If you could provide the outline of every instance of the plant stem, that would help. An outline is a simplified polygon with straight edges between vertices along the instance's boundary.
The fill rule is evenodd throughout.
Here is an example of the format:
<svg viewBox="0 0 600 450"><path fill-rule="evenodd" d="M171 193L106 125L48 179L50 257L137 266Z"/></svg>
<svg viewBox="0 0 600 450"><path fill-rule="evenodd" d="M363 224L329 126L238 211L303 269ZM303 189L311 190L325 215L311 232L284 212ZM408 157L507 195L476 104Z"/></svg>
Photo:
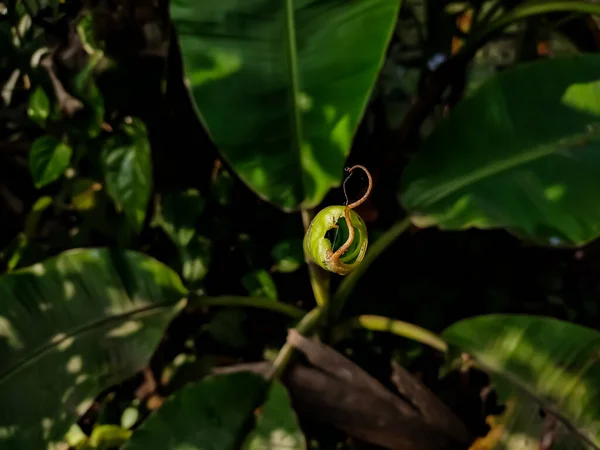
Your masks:
<svg viewBox="0 0 600 450"><path fill-rule="evenodd" d="M410 222L409 217L397 222L374 242L369 248L365 257L361 264L358 265L356 269L343 279L332 300L329 313L330 321L338 317L345 303L356 284L368 269L379 256L382 253L410 226Z"/></svg>
<svg viewBox="0 0 600 450"><path fill-rule="evenodd" d="M310 282L317 305L323 307L328 304L329 300L330 277L329 273L310 260L310 255L305 255L309 272ZM312 219L312 215L310 211L302 208L302 217L305 233L306 233Z"/></svg>
<svg viewBox="0 0 600 450"><path fill-rule="evenodd" d="M341 337L346 335L349 330L358 328L362 328L374 331L388 332L403 337L416 341L429 346L443 353L447 351L448 345L437 335L416 325L402 321L380 316L370 315L363 315L352 319L338 326L334 331L335 340L339 340Z"/></svg>
<svg viewBox="0 0 600 450"><path fill-rule="evenodd" d="M308 267L311 285L317 306L303 317L296 327L296 331L302 335L307 336L313 333L316 328L325 314L323 312L327 309L329 301L329 290L330 282L329 273L322 269L311 261L309 255L305 255ZM268 376L268 380L272 381L281 377L292 357L295 349L287 340L280 350L273 364L273 368ZM302 209L302 217L305 233L308 229L312 218L312 213L308 210Z"/></svg>
<svg viewBox="0 0 600 450"><path fill-rule="evenodd" d="M286 342L280 350L273 364L273 368L268 377L269 381L271 381L280 378L292 357L295 349L289 342ZM316 307L304 316L296 328L299 333L304 336L308 336L311 335L322 319L324 308Z"/></svg>
<svg viewBox="0 0 600 450"><path fill-rule="evenodd" d="M299 320L306 316L305 311L292 305L287 304L275 301L271 299L256 297L234 296L222 296L214 297L190 295L188 306L194 308L212 306L235 306L255 308L273 311L287 316L292 319Z"/></svg>

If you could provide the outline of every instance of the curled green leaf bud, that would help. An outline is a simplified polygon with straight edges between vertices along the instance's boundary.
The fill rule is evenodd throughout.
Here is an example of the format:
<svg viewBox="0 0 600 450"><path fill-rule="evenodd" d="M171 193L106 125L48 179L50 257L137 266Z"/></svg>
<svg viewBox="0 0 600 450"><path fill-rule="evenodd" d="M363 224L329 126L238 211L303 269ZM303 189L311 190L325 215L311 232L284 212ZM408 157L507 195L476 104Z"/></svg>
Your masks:
<svg viewBox="0 0 600 450"><path fill-rule="evenodd" d="M370 194L372 187L372 179L367 169L359 165L345 170L351 172L356 168L360 168L367 174L369 185L366 193L361 199L349 205L343 206L329 206L320 211L312 220L304 237L304 248L305 254L323 269L342 275L346 275L356 268L362 261L366 253L368 242L367 228L363 220L353 209L363 203Z"/></svg>

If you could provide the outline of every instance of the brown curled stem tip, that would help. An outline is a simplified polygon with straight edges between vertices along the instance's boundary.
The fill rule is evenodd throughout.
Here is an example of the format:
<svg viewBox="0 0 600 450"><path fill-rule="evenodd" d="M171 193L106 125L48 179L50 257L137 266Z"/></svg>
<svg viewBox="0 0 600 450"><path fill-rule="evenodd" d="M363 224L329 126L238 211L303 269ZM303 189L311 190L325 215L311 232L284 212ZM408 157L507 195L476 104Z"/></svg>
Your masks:
<svg viewBox="0 0 600 450"><path fill-rule="evenodd" d="M357 207L366 201L370 194L372 190L373 184L372 178L370 173L364 166L360 165L356 165L349 168L345 168L346 172L352 173L354 169L361 169L366 175L368 179L368 186L366 191L364 195L358 200L346 206L348 207L346 208L353 209Z"/></svg>
<svg viewBox="0 0 600 450"><path fill-rule="evenodd" d="M373 184L370 172L362 165L357 165L344 169L351 174L354 169L360 169L364 171L368 179L368 186L364 195L358 200L346 206L344 210L344 215L348 228L349 235L346 241L331 257L332 261L337 265L339 264L339 258L344 255L351 245L355 236L355 231L352 224L350 211L365 202L371 192Z"/></svg>

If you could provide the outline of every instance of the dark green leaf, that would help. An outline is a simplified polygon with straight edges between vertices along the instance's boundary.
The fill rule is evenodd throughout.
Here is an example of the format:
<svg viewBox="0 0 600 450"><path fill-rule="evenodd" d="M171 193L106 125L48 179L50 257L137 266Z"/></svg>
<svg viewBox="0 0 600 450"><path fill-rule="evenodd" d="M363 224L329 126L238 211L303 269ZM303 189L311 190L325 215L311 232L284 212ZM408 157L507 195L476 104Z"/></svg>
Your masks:
<svg viewBox="0 0 600 450"><path fill-rule="evenodd" d="M152 259L136 252L114 252L98 249L79 249L66 252L54 258L0 278L0 396L2 400L0 411L0 448L19 450L46 449L50 443L61 440L70 426L91 404L95 396L105 389L132 375L146 365L170 320L183 305L181 301L186 292L175 272Z"/></svg>
<svg viewBox="0 0 600 450"><path fill-rule="evenodd" d="M194 189L189 189L189 191L167 194L162 197L157 210L157 214L154 223L162 228L169 236L174 243L179 247L184 247L188 245L192 239L195 233L195 224L204 207L204 202L198 191Z"/></svg>
<svg viewBox="0 0 600 450"><path fill-rule="evenodd" d="M271 254L272 258L275 260L275 264L272 270L284 273L288 273L293 272L299 268L305 261L302 239L289 239L280 242L272 249Z"/></svg>
<svg viewBox="0 0 600 450"><path fill-rule="evenodd" d="M324 2L309 0L274 0L218 1L174 0L171 4L171 15L179 38L185 74L201 119L226 159L243 181L262 197L287 210L318 205L330 188L341 183L344 163L380 67L396 21L400 0L339 0Z"/></svg>
<svg viewBox="0 0 600 450"><path fill-rule="evenodd" d="M225 206L231 203L232 197L233 195L234 181L231 175L228 171L224 170L220 170L215 177L213 181L212 188L212 193L217 202L221 205Z"/></svg>
<svg viewBox="0 0 600 450"><path fill-rule="evenodd" d="M50 111L50 103L48 97L42 87L38 86L34 91L29 100L29 104L27 112L29 118L38 124L42 124L46 120L49 115Z"/></svg>
<svg viewBox="0 0 600 450"><path fill-rule="evenodd" d="M548 244L584 244L600 235L600 211L597 207L597 199L600 194L600 102L595 101L600 95L600 55L581 55L529 63L507 71L489 80L455 109L447 120L441 123L406 169L401 200L417 226L437 226L447 229L506 227L521 236Z"/></svg>
<svg viewBox="0 0 600 450"><path fill-rule="evenodd" d="M565 422L567 426L595 448L600 448L600 359L600 332L570 323L550 318L519 315L489 315L464 320L449 327L442 336L450 345L472 356L480 366L491 374L497 391L501 399L506 399L512 394L520 397L524 395L533 399L545 409Z"/></svg>
<svg viewBox="0 0 600 450"><path fill-rule="evenodd" d="M61 142L52 136L46 135L35 140L30 150L29 157L29 168L35 185L38 189L56 180L62 175L69 165L72 153L71 147Z"/></svg>
<svg viewBox="0 0 600 450"><path fill-rule="evenodd" d="M185 247L179 249L182 268L182 275L188 286L194 286L201 282L206 276L209 270L211 258L211 248L209 240L201 236L194 236L189 244Z"/></svg>
<svg viewBox="0 0 600 450"><path fill-rule="evenodd" d="M246 320L246 315L242 310L236 309L224 309L216 313L209 323L203 326L203 330L208 332L215 341L237 348L243 348L248 344L242 328L243 324Z"/></svg>
<svg viewBox="0 0 600 450"><path fill-rule="evenodd" d="M152 173L150 147L145 127L142 122L136 119L130 123L123 125L123 129L127 135L129 143L120 143L114 147L105 149L103 153L105 179L108 192L118 209L124 211L126 218L133 229L138 232L140 231L146 215L146 211L152 188Z"/></svg>
<svg viewBox="0 0 600 450"><path fill-rule="evenodd" d="M265 404L261 407L256 419L256 427L247 438L243 447L246 450L263 450L268 449L279 450L301 450L306 449L306 443L305 438L297 422L296 416L292 408L287 390L280 381L276 381L271 384Z"/></svg>
<svg viewBox="0 0 600 450"><path fill-rule="evenodd" d="M190 450L194 449L229 450L238 450L244 428L250 419L255 408L260 405L267 388L267 383L263 377L250 373L235 373L226 375L211 376L198 383L186 387L167 400L162 407L137 429L122 450Z"/></svg>
<svg viewBox="0 0 600 450"><path fill-rule="evenodd" d="M242 283L250 295L256 297L265 297L273 300L277 300L277 288L274 281L269 273L265 269L260 269L248 273L242 277Z"/></svg>

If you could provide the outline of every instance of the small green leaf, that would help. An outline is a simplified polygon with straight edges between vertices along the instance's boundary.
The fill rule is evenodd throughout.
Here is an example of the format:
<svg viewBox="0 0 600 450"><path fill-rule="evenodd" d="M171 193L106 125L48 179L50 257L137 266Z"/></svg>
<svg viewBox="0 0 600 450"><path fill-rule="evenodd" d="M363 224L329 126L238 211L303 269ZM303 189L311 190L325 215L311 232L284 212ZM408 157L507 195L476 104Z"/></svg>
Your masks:
<svg viewBox="0 0 600 450"><path fill-rule="evenodd" d="M48 118L50 111L50 102L44 90L41 86L37 86L30 98L28 107L27 112L29 118L35 122L41 125Z"/></svg>
<svg viewBox="0 0 600 450"><path fill-rule="evenodd" d="M256 407L260 405L268 386L263 377L249 372L210 376L199 382L184 388L171 397L135 431L132 437L121 450L194 450L198 449L229 450L238 450L240 441L243 437L244 429Z"/></svg>
<svg viewBox="0 0 600 450"><path fill-rule="evenodd" d="M242 283L247 290L250 296L269 298L276 301L278 297L277 292L277 288L270 274L265 269L260 269L248 273L242 277Z"/></svg>
<svg viewBox="0 0 600 450"><path fill-rule="evenodd" d="M160 226L169 236L176 246L180 247L184 247L188 245L192 239L195 233L195 223L202 212L204 208L204 202L199 192L195 189L189 189L189 191L167 194L162 197L157 209L154 225Z"/></svg>
<svg viewBox="0 0 600 450"><path fill-rule="evenodd" d="M98 192L102 188L101 184L94 180L87 178L78 178L73 180L72 189L71 206L78 211L88 211L92 209L96 206Z"/></svg>
<svg viewBox="0 0 600 450"><path fill-rule="evenodd" d="M272 270L275 271L285 273L290 273L295 271L305 263L304 259L303 244L301 239L288 239L278 243L271 251L271 257L275 260L275 264Z"/></svg>
<svg viewBox="0 0 600 450"><path fill-rule="evenodd" d="M127 135L126 142L119 142L113 147L106 148L103 153L104 171L107 190L118 210L123 211L132 229L137 232L141 231L150 197L152 186L152 172L150 147L145 127L141 121L135 119L121 127Z"/></svg>
<svg viewBox="0 0 600 450"><path fill-rule="evenodd" d="M210 241L206 238L202 236L194 236L187 246L179 249L181 263L182 265L182 275L188 287L193 287L199 284L207 275L210 267L211 255L211 248Z"/></svg>
<svg viewBox="0 0 600 450"><path fill-rule="evenodd" d="M589 328L551 318L520 315L488 315L463 320L453 325L443 332L442 337L455 349L471 355L480 367L489 372L501 401L505 401L512 395L519 397L526 396L536 401L543 409L559 418L579 437L596 448L600 447L600 332Z"/></svg>
<svg viewBox="0 0 600 450"><path fill-rule="evenodd" d="M72 84L72 93L84 102L85 108L84 113L79 115L76 120L76 123L82 131L85 131L89 137L95 138L100 134L104 120L105 110L104 99L95 79L95 71L100 62L103 61L103 52L99 50L95 50L89 43L85 41L86 36L82 33L81 24L86 24L87 32L88 37L92 30L88 27L91 27L91 13L85 13L77 28L84 47L90 55L89 59L83 68L73 77Z"/></svg>
<svg viewBox="0 0 600 450"><path fill-rule="evenodd" d="M243 448L245 450L283 449L288 450L302 450L306 449L306 440L297 422L296 416L292 408L287 390L280 381L274 381L269 390L265 404L260 408L256 418L256 425L254 429L246 439Z"/></svg>
<svg viewBox="0 0 600 450"><path fill-rule="evenodd" d="M58 179L65 171L68 168L72 154L72 148L50 135L46 135L35 140L29 152L29 167L35 186L40 188Z"/></svg>

